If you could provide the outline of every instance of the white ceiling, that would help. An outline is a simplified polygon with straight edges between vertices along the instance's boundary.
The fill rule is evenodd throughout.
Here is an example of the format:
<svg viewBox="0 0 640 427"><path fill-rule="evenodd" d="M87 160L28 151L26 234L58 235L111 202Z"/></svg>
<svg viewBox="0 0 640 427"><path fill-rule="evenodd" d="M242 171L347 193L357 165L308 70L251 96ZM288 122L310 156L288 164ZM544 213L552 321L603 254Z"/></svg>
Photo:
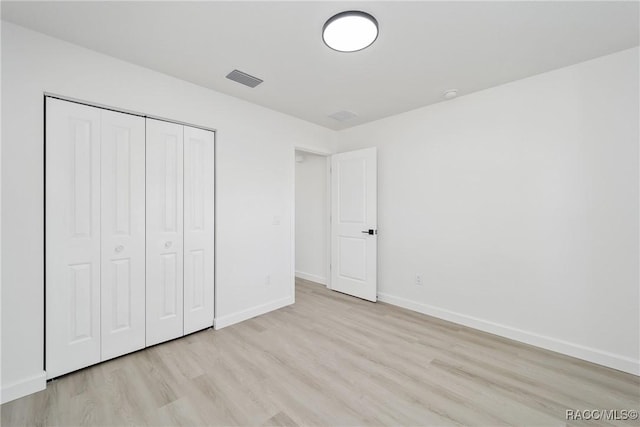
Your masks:
<svg viewBox="0 0 640 427"><path fill-rule="evenodd" d="M444 90L456 88L461 95L636 46L639 38L639 2L400 2L307 2L3 2L1 18L52 36L334 129L342 129L441 101ZM328 48L322 43L321 30L324 22L335 13L351 9L363 10L375 16L380 25L380 36L371 47L357 53L339 53ZM235 68L263 79L263 83L253 90L224 78ZM327 116L342 110L354 112L359 117L340 123Z"/></svg>

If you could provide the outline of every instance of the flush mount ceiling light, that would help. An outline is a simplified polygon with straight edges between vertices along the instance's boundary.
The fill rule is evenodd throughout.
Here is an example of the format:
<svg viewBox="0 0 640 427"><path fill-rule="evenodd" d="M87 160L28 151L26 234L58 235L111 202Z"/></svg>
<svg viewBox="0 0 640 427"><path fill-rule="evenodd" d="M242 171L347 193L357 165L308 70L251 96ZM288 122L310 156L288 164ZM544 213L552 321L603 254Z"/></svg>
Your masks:
<svg viewBox="0 0 640 427"><path fill-rule="evenodd" d="M328 20L323 27L323 40L328 47L337 51L344 52L352 52L361 50L371 45L377 39L378 33L378 24L376 19L369 14L361 11L346 11L335 15Z"/></svg>

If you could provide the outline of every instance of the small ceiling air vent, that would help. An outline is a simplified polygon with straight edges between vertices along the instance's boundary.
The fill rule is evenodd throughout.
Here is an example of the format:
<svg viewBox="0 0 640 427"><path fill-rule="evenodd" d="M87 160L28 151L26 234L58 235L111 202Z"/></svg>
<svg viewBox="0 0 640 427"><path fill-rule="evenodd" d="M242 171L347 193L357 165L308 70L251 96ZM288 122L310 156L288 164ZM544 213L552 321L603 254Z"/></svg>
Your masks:
<svg viewBox="0 0 640 427"><path fill-rule="evenodd" d="M242 84L247 86L253 88L262 83L264 81L260 79L238 70L234 70L225 77L231 80Z"/></svg>
<svg viewBox="0 0 640 427"><path fill-rule="evenodd" d="M358 115L354 113L349 111L339 111L327 116L333 119L341 122L349 120L354 118Z"/></svg>

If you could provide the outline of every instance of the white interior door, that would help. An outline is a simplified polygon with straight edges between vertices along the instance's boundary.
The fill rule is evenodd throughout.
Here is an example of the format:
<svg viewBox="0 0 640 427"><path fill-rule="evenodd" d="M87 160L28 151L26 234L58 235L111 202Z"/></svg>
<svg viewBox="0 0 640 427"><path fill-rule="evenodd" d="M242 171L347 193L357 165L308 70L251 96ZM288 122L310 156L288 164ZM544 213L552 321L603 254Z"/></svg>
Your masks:
<svg viewBox="0 0 640 427"><path fill-rule="evenodd" d="M146 234L147 239L146 252L147 263L146 308L146 341L147 347L183 335L183 126L176 124L147 118L146 124L147 128L146 201Z"/></svg>
<svg viewBox="0 0 640 427"><path fill-rule="evenodd" d="M99 362L101 355L100 324L100 109L50 98L46 99L46 194L45 198L46 252L46 377L51 378Z"/></svg>
<svg viewBox="0 0 640 427"><path fill-rule="evenodd" d="M361 150L337 154L331 157L331 196L332 200L331 215L331 289L375 302L377 298L377 155L375 147Z"/></svg>
<svg viewBox="0 0 640 427"><path fill-rule="evenodd" d="M145 118L107 110L101 110L101 192L102 196L101 225L102 264L101 275L102 361L140 349L145 346Z"/></svg>
<svg viewBox="0 0 640 427"><path fill-rule="evenodd" d="M214 132L185 126L184 131L184 333L188 334L212 326L214 315L214 172Z"/></svg>

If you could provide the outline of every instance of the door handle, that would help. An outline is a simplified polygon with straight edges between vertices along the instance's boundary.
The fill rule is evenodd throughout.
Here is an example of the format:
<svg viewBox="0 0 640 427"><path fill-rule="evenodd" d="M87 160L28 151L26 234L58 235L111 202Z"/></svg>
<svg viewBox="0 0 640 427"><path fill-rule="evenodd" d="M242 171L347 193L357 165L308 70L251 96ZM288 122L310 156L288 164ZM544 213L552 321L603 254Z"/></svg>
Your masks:
<svg viewBox="0 0 640 427"><path fill-rule="evenodd" d="M368 230L361 231L361 233L371 235L377 234L377 230L372 229L368 229Z"/></svg>
<svg viewBox="0 0 640 427"><path fill-rule="evenodd" d="M166 241L164 245L165 248L167 249L171 247L172 246L172 242L170 241Z"/></svg>
<svg viewBox="0 0 640 427"><path fill-rule="evenodd" d="M118 245L115 249L116 253L117 251L118 253L123 251L124 247L123 245Z"/></svg>

